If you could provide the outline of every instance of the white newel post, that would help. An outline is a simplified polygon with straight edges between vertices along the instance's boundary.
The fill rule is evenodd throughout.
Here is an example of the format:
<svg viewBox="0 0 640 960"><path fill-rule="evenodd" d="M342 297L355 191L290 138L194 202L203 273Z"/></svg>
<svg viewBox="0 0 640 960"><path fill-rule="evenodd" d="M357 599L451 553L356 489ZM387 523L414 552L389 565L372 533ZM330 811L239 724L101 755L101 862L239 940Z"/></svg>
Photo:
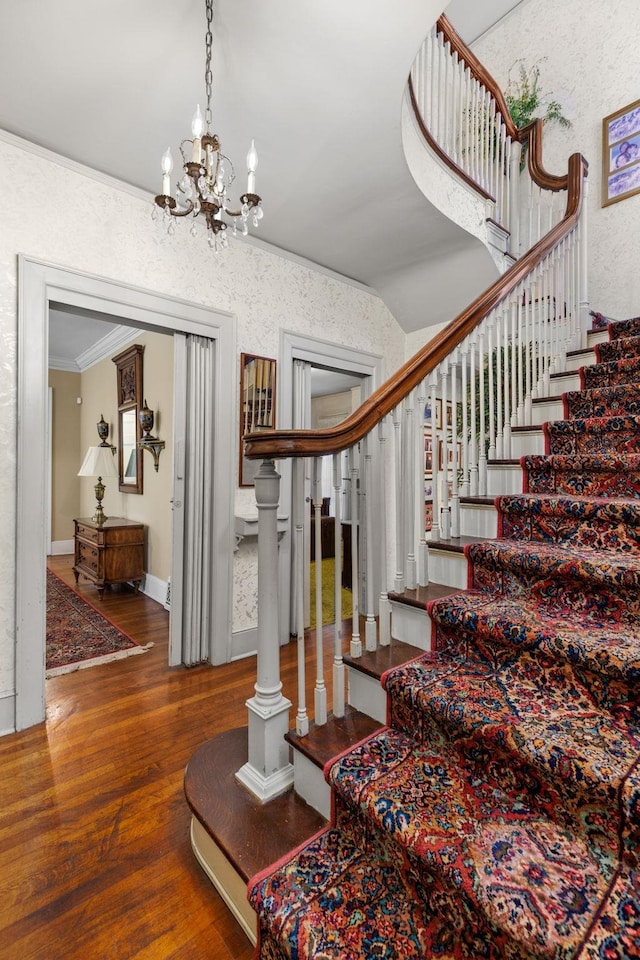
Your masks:
<svg viewBox="0 0 640 960"><path fill-rule="evenodd" d="M288 788L293 782L293 767L289 762L289 749L284 737L289 728L289 711L292 703L282 695L282 684L280 680L280 662L278 616L278 562L277 513L280 477L272 460L264 460L255 479L255 489L258 512L258 577L257 678L254 697L247 701L248 715L248 761L236 774L236 778L262 802L266 802Z"/></svg>

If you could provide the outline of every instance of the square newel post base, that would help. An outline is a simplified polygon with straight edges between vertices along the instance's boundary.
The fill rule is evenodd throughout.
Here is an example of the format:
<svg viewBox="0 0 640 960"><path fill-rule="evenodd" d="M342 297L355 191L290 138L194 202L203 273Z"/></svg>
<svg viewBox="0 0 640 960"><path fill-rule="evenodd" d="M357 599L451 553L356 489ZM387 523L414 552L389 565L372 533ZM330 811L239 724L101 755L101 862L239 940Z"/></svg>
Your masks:
<svg viewBox="0 0 640 960"><path fill-rule="evenodd" d="M292 705L290 701L282 697L274 707L266 708L254 698L247 701L248 715L248 762L236 774L236 779L263 803L268 801L286 790L294 783L294 767L289 762L289 747L284 738L289 729L289 711Z"/></svg>

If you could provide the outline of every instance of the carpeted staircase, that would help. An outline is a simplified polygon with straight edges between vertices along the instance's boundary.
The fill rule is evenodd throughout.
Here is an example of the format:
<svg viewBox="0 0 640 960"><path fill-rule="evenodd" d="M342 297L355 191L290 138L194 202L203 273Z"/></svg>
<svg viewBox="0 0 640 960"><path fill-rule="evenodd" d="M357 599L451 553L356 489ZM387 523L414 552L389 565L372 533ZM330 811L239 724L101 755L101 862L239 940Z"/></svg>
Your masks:
<svg viewBox="0 0 640 960"><path fill-rule="evenodd" d="M468 546L469 590L430 603L435 651L387 673L382 679L388 696L389 725L332 762L324 770L334 793L332 824L295 853L251 882L248 895L259 916L260 937L256 955L262 960L379 958L456 960L552 958L615 960L640 957L640 550L640 319L610 324L610 342L597 348L597 364L581 371L582 390L564 395L566 420L545 425L547 455L523 457L524 494L498 497L499 539Z"/></svg>

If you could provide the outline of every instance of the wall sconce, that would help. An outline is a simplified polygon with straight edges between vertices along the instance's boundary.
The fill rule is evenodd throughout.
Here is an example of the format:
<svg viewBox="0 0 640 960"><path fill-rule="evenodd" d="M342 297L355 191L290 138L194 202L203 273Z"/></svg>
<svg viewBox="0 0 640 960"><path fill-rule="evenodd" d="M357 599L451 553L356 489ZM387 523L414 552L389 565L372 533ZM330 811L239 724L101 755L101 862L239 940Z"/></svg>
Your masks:
<svg viewBox="0 0 640 960"><path fill-rule="evenodd" d="M142 439L137 444L140 449L147 449L152 453L155 471L158 472L160 452L165 448L165 442L151 435L154 423L154 411L149 408L145 398L144 404L139 413L139 420L143 433Z"/></svg>
<svg viewBox="0 0 640 960"><path fill-rule="evenodd" d="M101 412L101 418L96 424L98 435L101 441L100 446L103 447L109 447L115 456L116 447L108 442L109 429L109 425L105 420Z"/></svg>

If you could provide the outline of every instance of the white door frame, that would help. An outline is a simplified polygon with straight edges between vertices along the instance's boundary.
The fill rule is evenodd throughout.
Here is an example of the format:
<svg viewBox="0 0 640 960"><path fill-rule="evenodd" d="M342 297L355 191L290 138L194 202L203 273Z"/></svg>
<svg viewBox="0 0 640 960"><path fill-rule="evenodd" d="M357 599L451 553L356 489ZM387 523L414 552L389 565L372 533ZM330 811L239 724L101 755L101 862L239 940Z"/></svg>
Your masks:
<svg viewBox="0 0 640 960"><path fill-rule="evenodd" d="M382 384L384 377L384 361L382 356L365 351L285 330L281 332L280 355L282 360L279 380L278 409L279 428L288 429L292 428L293 405L293 360L298 359L308 361L313 365L328 367L363 377L363 400ZM284 643L289 641L291 574L291 538L292 482L291 459L278 461L276 467L282 478L280 490L280 511L289 518L287 533L281 541L279 553L279 577L280 587L279 608L280 642Z"/></svg>
<svg viewBox="0 0 640 960"><path fill-rule="evenodd" d="M16 592L16 730L20 730L45 720L46 533L45 526L49 305L56 302L133 322L140 327L194 333L217 340L220 349L216 350L216 455L214 467L214 526L219 564L213 583L216 596L216 635L213 642L216 663L228 660L231 648L233 528L233 479L230 464L234 464L235 432L230 428L234 421L235 317L231 314L119 282L71 270L22 255L18 257L18 322Z"/></svg>

